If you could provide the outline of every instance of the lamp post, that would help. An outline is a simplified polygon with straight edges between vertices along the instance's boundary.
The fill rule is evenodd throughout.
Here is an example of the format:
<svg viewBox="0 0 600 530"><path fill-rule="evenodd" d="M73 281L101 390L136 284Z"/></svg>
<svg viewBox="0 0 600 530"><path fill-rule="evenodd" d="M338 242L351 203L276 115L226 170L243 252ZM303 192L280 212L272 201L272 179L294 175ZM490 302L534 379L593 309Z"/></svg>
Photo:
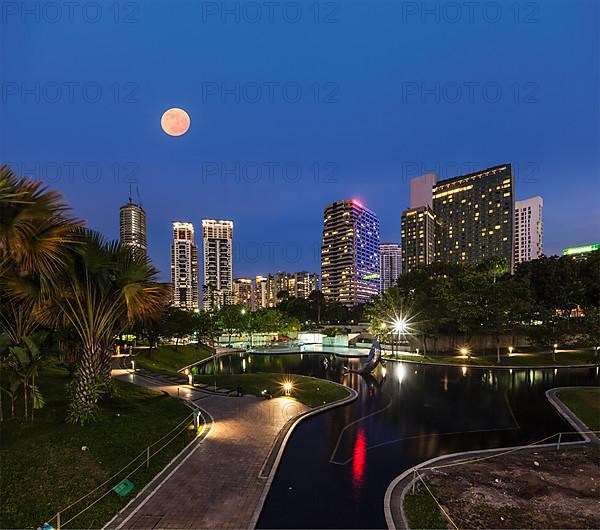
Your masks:
<svg viewBox="0 0 600 530"><path fill-rule="evenodd" d="M508 351L509 358L512 354L514 349L513 346L509 346Z"/></svg>
<svg viewBox="0 0 600 530"><path fill-rule="evenodd" d="M398 338L398 342L400 342L400 337L406 333L407 329L407 322L405 318L396 318L394 322L393 331L397 334Z"/></svg>
<svg viewBox="0 0 600 530"><path fill-rule="evenodd" d="M554 343L553 348L553 361L556 361L556 355L558 344L556 343Z"/></svg>

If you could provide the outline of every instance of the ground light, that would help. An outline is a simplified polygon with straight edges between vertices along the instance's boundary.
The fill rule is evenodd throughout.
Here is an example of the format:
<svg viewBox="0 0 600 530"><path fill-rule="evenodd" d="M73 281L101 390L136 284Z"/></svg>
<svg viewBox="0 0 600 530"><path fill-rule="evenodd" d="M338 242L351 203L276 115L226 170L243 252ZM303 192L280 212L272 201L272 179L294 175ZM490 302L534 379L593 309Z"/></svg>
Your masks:
<svg viewBox="0 0 600 530"><path fill-rule="evenodd" d="M287 381L283 382L282 386L284 393L284 395L289 396L291 395L293 388L293 383L290 381Z"/></svg>
<svg viewBox="0 0 600 530"><path fill-rule="evenodd" d="M513 352L514 349L513 346L509 346L508 351L508 355L511 356Z"/></svg>
<svg viewBox="0 0 600 530"><path fill-rule="evenodd" d="M465 347L461 347L459 351L460 355L463 357L467 357L469 353L469 349Z"/></svg>

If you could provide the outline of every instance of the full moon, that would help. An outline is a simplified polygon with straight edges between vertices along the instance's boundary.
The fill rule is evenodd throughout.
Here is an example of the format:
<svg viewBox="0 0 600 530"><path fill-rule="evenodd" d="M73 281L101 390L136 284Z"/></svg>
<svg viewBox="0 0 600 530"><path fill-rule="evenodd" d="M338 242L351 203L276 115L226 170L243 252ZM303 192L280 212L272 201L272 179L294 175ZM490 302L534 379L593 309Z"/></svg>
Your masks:
<svg viewBox="0 0 600 530"><path fill-rule="evenodd" d="M172 108L163 113L161 120L161 127L166 134L177 137L186 133L189 129L191 120L186 111L180 108Z"/></svg>

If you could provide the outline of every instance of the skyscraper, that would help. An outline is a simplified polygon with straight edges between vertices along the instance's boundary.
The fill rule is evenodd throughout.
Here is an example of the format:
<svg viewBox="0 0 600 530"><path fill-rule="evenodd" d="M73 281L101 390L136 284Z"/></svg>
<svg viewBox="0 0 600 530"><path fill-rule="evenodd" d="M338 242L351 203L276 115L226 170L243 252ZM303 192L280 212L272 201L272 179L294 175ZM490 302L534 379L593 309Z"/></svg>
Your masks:
<svg viewBox="0 0 600 530"><path fill-rule="evenodd" d="M365 207L358 200L344 200L329 204L324 211L323 240L321 250L321 279L323 295L330 300L335 300L347 306L369 302L371 298L379 293L380 283L379 238L379 221L375 213Z"/></svg>
<svg viewBox="0 0 600 530"><path fill-rule="evenodd" d="M424 206L407 210L403 212L401 220L402 260L402 272L409 272L416 267L431 264L435 259L436 217L429 206Z"/></svg>
<svg viewBox="0 0 600 530"><path fill-rule="evenodd" d="M543 250L542 238L543 234L542 214L543 200L539 195L534 197L515 202L514 227L514 259L515 265L522 262L532 260L541 257Z"/></svg>
<svg viewBox="0 0 600 530"><path fill-rule="evenodd" d="M514 185L511 164L505 164L462 176L437 182L433 188L433 211L437 219L436 236L436 260L452 262L478 262L494 256L503 257L511 271L513 267L514 248L513 235L514 207Z"/></svg>
<svg viewBox="0 0 600 530"><path fill-rule="evenodd" d="M255 279L254 296L254 309L263 309L269 307L269 278L261 275L257 275Z"/></svg>
<svg viewBox="0 0 600 530"><path fill-rule="evenodd" d="M177 307L188 310L196 310L199 308L198 285L198 249L194 242L194 227L192 223L186 222L173 222L173 243L171 247L171 276L173 304Z"/></svg>
<svg viewBox="0 0 600 530"><path fill-rule="evenodd" d="M146 213L140 204L133 203L130 196L128 203L120 207L120 240L122 244L138 249L146 255L147 250L146 227Z"/></svg>
<svg viewBox="0 0 600 530"><path fill-rule="evenodd" d="M381 284L380 288L382 294L384 292L390 287L396 285L397 280L401 273L402 261L402 256L401 247L399 244L386 242L380 244L380 258Z"/></svg>
<svg viewBox="0 0 600 530"><path fill-rule="evenodd" d="M206 219L202 221L203 237L203 269L204 273L203 296L203 305L205 309L219 308L233 301L232 247L233 233L233 221L227 220L212 220Z"/></svg>
<svg viewBox="0 0 600 530"><path fill-rule="evenodd" d="M233 303L236 304L243 305L251 309L254 309L253 298L253 292L254 292L252 279L248 278L237 278L233 280Z"/></svg>

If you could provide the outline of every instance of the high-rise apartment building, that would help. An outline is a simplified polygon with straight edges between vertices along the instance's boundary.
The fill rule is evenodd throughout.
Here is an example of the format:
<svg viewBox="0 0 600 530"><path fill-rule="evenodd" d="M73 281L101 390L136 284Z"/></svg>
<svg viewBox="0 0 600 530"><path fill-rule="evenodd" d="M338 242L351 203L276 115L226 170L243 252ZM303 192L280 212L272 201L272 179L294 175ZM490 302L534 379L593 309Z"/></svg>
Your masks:
<svg viewBox="0 0 600 530"><path fill-rule="evenodd" d="M171 272L172 298L174 306L188 310L196 310L199 308L198 299L198 250L194 240L194 227L192 223L186 222L173 222L173 243L171 247Z"/></svg>
<svg viewBox="0 0 600 530"><path fill-rule="evenodd" d="M375 213L365 207L358 200L344 200L329 204L324 211L323 241L321 251L321 276L322 292L326 299L338 301L344 305L349 306L367 302L379 293L380 283L379 240L379 221Z"/></svg>
<svg viewBox="0 0 600 530"><path fill-rule="evenodd" d="M539 195L525 200L515 201L514 222L514 259L515 265L519 263L539 258L543 252L543 246L542 242L543 232L542 216L543 200Z"/></svg>
<svg viewBox="0 0 600 530"><path fill-rule="evenodd" d="M146 254L147 250L146 219L146 215L145 211L140 204L133 203L130 196L128 203L120 207L120 240L122 244L135 248Z"/></svg>
<svg viewBox="0 0 600 530"><path fill-rule="evenodd" d="M303 298L308 300L310 293L318 289L318 275L314 273L310 273L306 271L302 271L294 273L295 285L294 296L298 298Z"/></svg>
<svg viewBox="0 0 600 530"><path fill-rule="evenodd" d="M254 292L252 279L248 278L237 278L233 280L233 304L243 305L251 309L255 308L254 307L253 302L253 292Z"/></svg>
<svg viewBox="0 0 600 530"><path fill-rule="evenodd" d="M514 248L513 233L514 211L514 184L511 164L505 164L465 175L437 182L433 188L433 211L436 217L436 260L452 262L478 262L494 256L503 257L511 271L513 267Z"/></svg>
<svg viewBox="0 0 600 530"><path fill-rule="evenodd" d="M216 309L233 302L233 276L232 272L233 258L232 252L233 232L233 221L227 220L210 220L206 219L202 221L203 243L203 269L204 273L203 294L203 305L205 310Z"/></svg>
<svg viewBox="0 0 600 530"><path fill-rule="evenodd" d="M402 264L402 272L409 272L417 267L427 265L435 261L436 218L431 208L427 206L422 206L404 211L401 218Z"/></svg>
<svg viewBox="0 0 600 530"><path fill-rule="evenodd" d="M385 292L389 287L396 285L397 280L401 273L402 261L402 257L401 246L396 243L385 242L380 244L380 266L381 282L380 287L381 293Z"/></svg>
<svg viewBox="0 0 600 530"><path fill-rule="evenodd" d="M254 310L263 309L269 307L269 278L264 276L259 275L255 277L254 298Z"/></svg>

